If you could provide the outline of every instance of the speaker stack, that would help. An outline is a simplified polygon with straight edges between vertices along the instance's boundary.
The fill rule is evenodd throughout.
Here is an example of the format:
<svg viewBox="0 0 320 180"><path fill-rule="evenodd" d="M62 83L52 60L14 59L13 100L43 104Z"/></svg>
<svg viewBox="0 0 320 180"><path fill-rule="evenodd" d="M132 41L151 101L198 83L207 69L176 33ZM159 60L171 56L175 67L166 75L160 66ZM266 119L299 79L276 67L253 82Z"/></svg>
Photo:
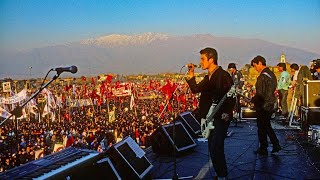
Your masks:
<svg viewBox="0 0 320 180"><path fill-rule="evenodd" d="M183 122L176 122L174 123L167 124L159 127L155 130L151 136L151 143L153 152L157 154L166 155L170 155L173 153L173 149L177 152L177 153L186 151L186 150L194 148L197 145L193 138L182 123ZM175 127L175 141L173 138L173 127ZM173 144L175 144L175 147L173 148Z"/></svg>
<svg viewBox="0 0 320 180"><path fill-rule="evenodd" d="M320 81L318 80L309 80L304 82L304 89L302 102L301 111L301 125L303 130L307 131L309 126L312 125L320 125Z"/></svg>

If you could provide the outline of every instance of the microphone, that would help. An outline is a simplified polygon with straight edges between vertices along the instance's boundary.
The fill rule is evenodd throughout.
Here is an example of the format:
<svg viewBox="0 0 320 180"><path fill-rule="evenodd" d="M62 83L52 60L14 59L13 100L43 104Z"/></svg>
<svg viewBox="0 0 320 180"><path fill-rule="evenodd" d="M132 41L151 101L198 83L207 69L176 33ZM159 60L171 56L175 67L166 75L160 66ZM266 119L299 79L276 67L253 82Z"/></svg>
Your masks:
<svg viewBox="0 0 320 180"><path fill-rule="evenodd" d="M195 68L201 68L201 65L199 63L198 65L194 65ZM187 66L186 64L185 67L189 68L188 64ZM191 67L190 66L190 68L191 68Z"/></svg>
<svg viewBox="0 0 320 180"><path fill-rule="evenodd" d="M57 71L58 75L59 74L63 72L69 72L73 73L73 74L77 72L77 67L73 65L74 66L66 67L60 67L51 69L54 71Z"/></svg>

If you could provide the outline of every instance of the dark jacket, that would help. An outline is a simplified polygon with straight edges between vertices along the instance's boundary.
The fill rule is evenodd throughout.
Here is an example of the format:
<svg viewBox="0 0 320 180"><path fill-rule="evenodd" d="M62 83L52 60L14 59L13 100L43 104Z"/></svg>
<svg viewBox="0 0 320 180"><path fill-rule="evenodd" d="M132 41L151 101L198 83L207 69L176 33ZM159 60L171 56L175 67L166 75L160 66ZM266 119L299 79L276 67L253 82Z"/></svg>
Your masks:
<svg viewBox="0 0 320 180"><path fill-rule="evenodd" d="M195 76L187 81L192 92L193 93L201 93L199 106L201 118L206 118L206 116L213 101L217 103L221 100L223 96L227 93L233 84L233 81L231 77L228 72L227 72L220 67L218 67L218 68L213 74L209 81L209 76L207 75L204 77L202 81L197 84L195 80ZM225 102L217 113L214 117L216 119L221 119L221 114L224 113L228 113L231 118L232 118L232 111L235 104L235 101L233 97L229 97L231 98L227 98Z"/></svg>
<svg viewBox="0 0 320 180"><path fill-rule="evenodd" d="M256 110L263 110L271 112L275 110L275 106L276 100L275 92L277 85L277 79L275 75L269 68L265 68L260 74L257 79L256 86L255 84L256 90L256 95L252 98L252 102L254 103Z"/></svg>

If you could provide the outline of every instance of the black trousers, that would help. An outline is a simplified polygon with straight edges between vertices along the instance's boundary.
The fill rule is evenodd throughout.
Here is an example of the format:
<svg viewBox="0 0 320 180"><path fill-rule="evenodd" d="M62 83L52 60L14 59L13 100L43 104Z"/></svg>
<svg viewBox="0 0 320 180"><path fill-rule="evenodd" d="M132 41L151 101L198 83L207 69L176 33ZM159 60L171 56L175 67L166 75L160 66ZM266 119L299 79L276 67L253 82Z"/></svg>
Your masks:
<svg viewBox="0 0 320 180"><path fill-rule="evenodd" d="M271 126L270 120L272 115L272 112L267 111L263 110L258 110L256 111L257 115L257 119L258 135L260 145L260 149L263 150L267 150L268 144L267 136L270 140L273 145L274 146L275 146L279 145L279 141L274 131Z"/></svg>
<svg viewBox="0 0 320 180"><path fill-rule="evenodd" d="M279 92L279 96L281 109L282 111L282 115L287 116L288 116L288 107L287 102L288 90L281 89L277 92Z"/></svg>
<svg viewBox="0 0 320 180"><path fill-rule="evenodd" d="M226 135L228 126L226 121L220 119L216 119L214 125L215 123L215 129L211 131L208 140L209 151L211 158L212 163L216 173L218 177L223 177L227 176L227 168L225 156L224 151L224 142Z"/></svg>

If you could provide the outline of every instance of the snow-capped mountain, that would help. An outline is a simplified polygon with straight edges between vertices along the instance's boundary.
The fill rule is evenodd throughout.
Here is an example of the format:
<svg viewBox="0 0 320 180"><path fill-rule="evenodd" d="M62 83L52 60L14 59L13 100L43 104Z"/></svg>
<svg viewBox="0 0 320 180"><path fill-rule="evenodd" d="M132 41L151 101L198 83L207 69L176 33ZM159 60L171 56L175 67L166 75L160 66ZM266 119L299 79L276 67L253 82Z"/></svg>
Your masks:
<svg viewBox="0 0 320 180"><path fill-rule="evenodd" d="M160 40L168 40L169 36L166 34L148 32L146 33L134 35L129 35L113 34L96 38L94 39L89 39L81 41L80 44L85 45L96 45L104 47L114 47L125 46L146 45L151 43L152 42Z"/></svg>

